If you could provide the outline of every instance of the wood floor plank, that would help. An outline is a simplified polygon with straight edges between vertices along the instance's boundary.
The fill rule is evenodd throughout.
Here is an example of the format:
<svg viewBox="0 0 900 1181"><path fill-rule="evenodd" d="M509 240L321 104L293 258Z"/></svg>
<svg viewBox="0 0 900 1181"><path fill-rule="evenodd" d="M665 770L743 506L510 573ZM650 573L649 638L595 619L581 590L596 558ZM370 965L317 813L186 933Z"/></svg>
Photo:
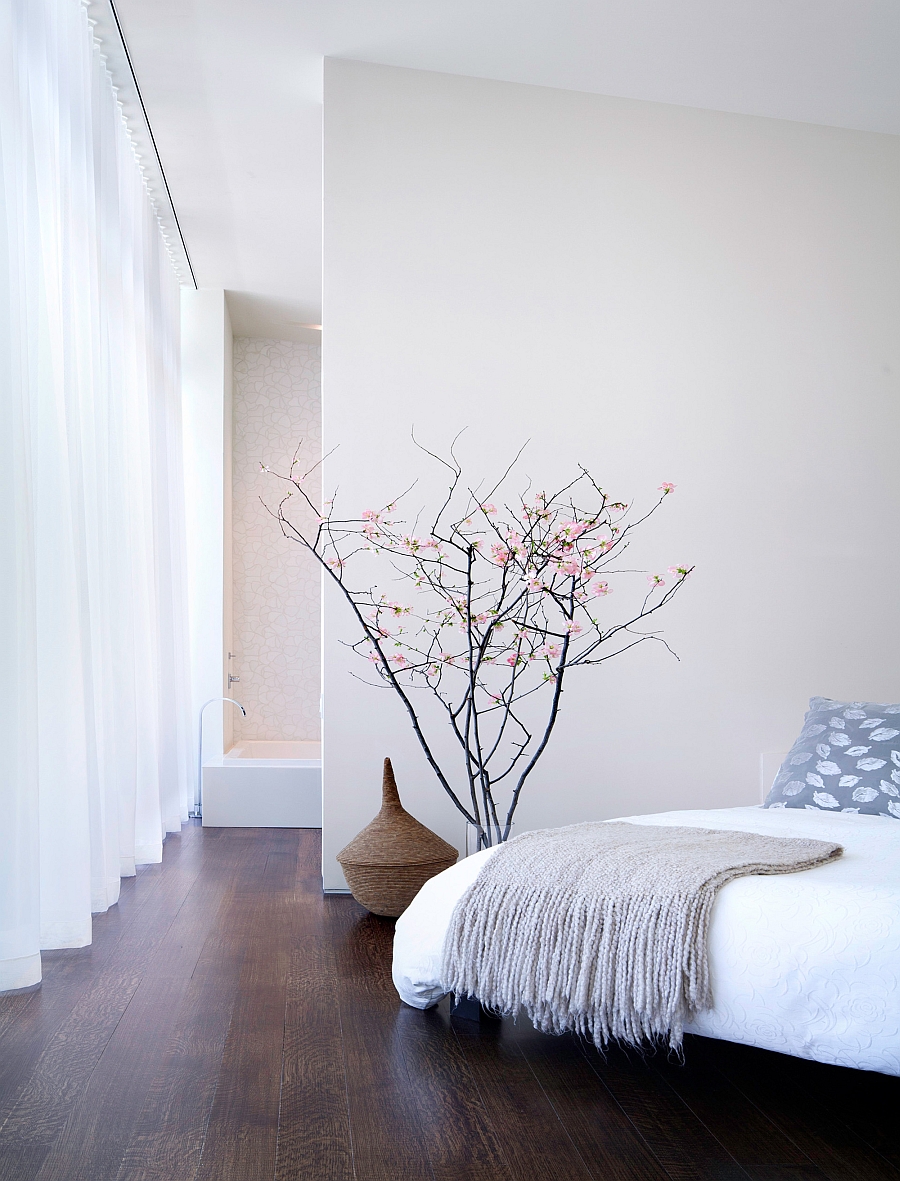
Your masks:
<svg viewBox="0 0 900 1181"><path fill-rule="evenodd" d="M230 1025L244 952L214 935L209 937L184 997L173 1032L126 1147L116 1181L192 1181L198 1171L202 1147L215 1094L227 1033Z"/></svg>
<svg viewBox="0 0 900 1181"><path fill-rule="evenodd" d="M789 1059L784 1073L814 1096L822 1111L828 1112L832 1120L847 1127L895 1168L900 1171L900 1141L894 1127L900 1107L900 1077L890 1077L876 1073L796 1059Z"/></svg>
<svg viewBox="0 0 900 1181"><path fill-rule="evenodd" d="M512 1021L487 1021L475 1022L453 1018L454 1029L482 1098L489 1122L515 1177L539 1177L551 1181L582 1181L595 1176L565 1128L531 1068L519 1050Z"/></svg>
<svg viewBox="0 0 900 1181"><path fill-rule="evenodd" d="M883 1181L892 1164L844 1120L842 1104L825 1102L817 1090L813 1076L818 1072L801 1069L815 1064L800 1063L753 1048L696 1037L691 1039L690 1053L724 1078L752 1102L797 1145L830 1181ZM862 1072L839 1072L838 1085L829 1087L832 1094L844 1096ZM899 1105L884 1113L887 1123L885 1139L894 1147L893 1127ZM890 1088L879 1084L873 1090L878 1095L889 1093Z"/></svg>
<svg viewBox="0 0 900 1181"><path fill-rule="evenodd" d="M316 830L300 830L294 896L296 941L292 949L286 992L284 1047L275 1173L276 1181L293 1181L300 1177L320 1178L324 1181L351 1181L353 1177L352 1144L334 955L325 927L324 902L321 887L321 834Z"/></svg>
<svg viewBox="0 0 900 1181"><path fill-rule="evenodd" d="M586 1061L574 1037L551 1037L539 1033L521 1020L515 1028L515 1040L572 1141L594 1174L608 1181L667 1181L668 1175L653 1155L635 1127Z"/></svg>
<svg viewBox="0 0 900 1181"><path fill-rule="evenodd" d="M145 920L161 897L183 897L199 873L200 851L190 827L179 834L171 834L165 843L166 871L160 866L139 867L138 876L122 881L119 902L104 913L94 916L92 944L87 947L42 953L43 981L26 1006L18 1010L16 1020L8 1025L3 1032L3 1052L0 1056L0 1133L41 1056L89 990L95 986L98 976L113 955L121 950L125 959L145 942ZM0 997L0 1011L6 1008L13 998ZM187 868L187 877L182 879L176 870L180 866Z"/></svg>
<svg viewBox="0 0 900 1181"><path fill-rule="evenodd" d="M114 1181L149 1090L209 931L213 927L228 884L220 873L213 872L199 876L159 945L84 1088L78 1096L61 1133L53 1143L36 1181Z"/></svg>
<svg viewBox="0 0 900 1181"><path fill-rule="evenodd" d="M435 1181L427 1155L405 1058L394 1028L399 1000L388 985L392 923L368 914L350 898L332 896L325 899L327 927L334 952L353 1147L353 1164L357 1181Z"/></svg>
<svg viewBox="0 0 900 1181"><path fill-rule="evenodd" d="M436 1181L514 1181L514 1173L503 1151L467 1058L452 1026L447 1002L441 1008L422 1012L400 1004L398 998L393 1001L396 1006L395 1035L404 1058L418 1114L423 1144Z"/></svg>
<svg viewBox="0 0 900 1181"><path fill-rule="evenodd" d="M175 1025L118 1171L118 1181L192 1181L197 1172L235 1002L249 934L256 921L255 906L246 904L241 911L235 906L231 881L187 988ZM224 851L233 855L232 872L244 879L254 874L261 875L265 868L265 846L236 837L225 842L216 860L221 870Z"/></svg>
<svg viewBox="0 0 900 1181"><path fill-rule="evenodd" d="M722 1075L710 1066L691 1038L686 1042L684 1062L671 1061L661 1054L654 1055L649 1061L650 1069L675 1092L707 1129L715 1129L716 1138L755 1181L827 1181L827 1177L790 1136Z"/></svg>
<svg viewBox="0 0 900 1181"><path fill-rule="evenodd" d="M140 920L129 926L78 1000L31 1065L31 1073L18 1091L0 1133L4 1150L0 1157L0 1180L25 1181L36 1176L57 1138L61 1135L100 1058L139 987L145 971L152 962L199 875L203 854L185 860L174 859L148 909L142 911Z"/></svg>
<svg viewBox="0 0 900 1181"><path fill-rule="evenodd" d="M225 1045L215 1096L201 1155L196 1181L272 1181L275 1170L279 1100L281 1084L287 978L291 957L289 951L293 930L293 893L296 874L297 830L283 830L270 838L285 848L268 851L264 872L259 879L242 883L235 891L235 905L253 904L254 922L245 938L246 948L234 1007ZM288 855L272 860L272 852L283 852Z"/></svg>
<svg viewBox="0 0 900 1181"><path fill-rule="evenodd" d="M582 1045L582 1051L588 1063L608 1089L672 1181L747 1181L748 1175L716 1137L671 1090L657 1079L638 1052L611 1047L602 1055L594 1046Z"/></svg>
<svg viewBox="0 0 900 1181"><path fill-rule="evenodd" d="M0 1038L4 1037L4 1032L10 1027L18 1024L25 1011L35 998L39 990L37 986L32 989L25 989L0 995L2 1002L0 1006Z"/></svg>
<svg viewBox="0 0 900 1181"><path fill-rule="evenodd" d="M319 935L306 934L292 950L287 984L283 1070L279 1111L279 1128L275 1174L276 1181L294 1181L298 1178L315 1178L319 1181L353 1181L353 1158L340 1018L333 957Z"/></svg>

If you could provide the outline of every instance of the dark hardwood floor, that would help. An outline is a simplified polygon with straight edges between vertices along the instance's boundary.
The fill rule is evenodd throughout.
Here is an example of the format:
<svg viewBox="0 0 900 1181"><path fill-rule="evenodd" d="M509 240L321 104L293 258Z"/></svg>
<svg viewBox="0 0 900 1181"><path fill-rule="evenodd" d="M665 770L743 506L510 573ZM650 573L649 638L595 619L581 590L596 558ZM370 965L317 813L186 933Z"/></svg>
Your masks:
<svg viewBox="0 0 900 1181"><path fill-rule="evenodd" d="M402 1006L390 983L391 922L368 915L348 897L321 897L318 832L307 830L225 830L190 826L166 842L164 862L123 883L121 903L95 921L91 948L47 953L42 988L0 998L0 1181L509 1181L876 1181L900 1176L900 1079L820 1065L699 1038L687 1039L685 1064L615 1051L604 1057L572 1038L547 1038L522 1023L451 1019L447 1003L425 1014Z"/></svg>

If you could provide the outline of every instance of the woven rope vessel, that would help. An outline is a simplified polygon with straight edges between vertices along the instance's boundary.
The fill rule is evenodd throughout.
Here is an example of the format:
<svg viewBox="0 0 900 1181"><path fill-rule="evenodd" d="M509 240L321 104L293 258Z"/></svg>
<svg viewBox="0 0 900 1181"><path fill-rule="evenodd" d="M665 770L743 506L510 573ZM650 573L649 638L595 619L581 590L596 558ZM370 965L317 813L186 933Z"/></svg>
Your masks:
<svg viewBox="0 0 900 1181"><path fill-rule="evenodd" d="M457 862L457 850L410 815L401 804L390 759L385 757L382 790L382 806L377 816L337 855L353 897L373 914L397 918L407 907L426 881Z"/></svg>

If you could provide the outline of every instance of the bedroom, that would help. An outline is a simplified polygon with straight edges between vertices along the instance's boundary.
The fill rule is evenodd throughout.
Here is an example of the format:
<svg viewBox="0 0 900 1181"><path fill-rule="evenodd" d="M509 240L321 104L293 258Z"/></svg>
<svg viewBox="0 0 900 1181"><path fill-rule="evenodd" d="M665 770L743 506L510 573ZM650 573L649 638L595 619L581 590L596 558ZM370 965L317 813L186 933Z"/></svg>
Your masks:
<svg viewBox="0 0 900 1181"><path fill-rule="evenodd" d="M306 712L260 727L266 697L249 656L251 623L222 651L238 582L220 575L237 543L221 475L229 444L247 440L251 386L238 374L235 411L225 421L229 363L263 340L280 342L293 410L322 337L325 484L356 509L387 502L417 479L416 505L436 492L409 434L442 454L461 429L460 453L476 481L498 475L525 442L523 479L552 482L583 461L623 500L648 503L665 480L676 488L630 551L643 572L687 561L696 569L660 623L677 660L652 643L568 683L566 708L516 812L517 831L675 810L757 806L801 728L809 697L897 702L894 520L900 249L896 14L891 6L744 5L724 16L711 5L565 6L554 19L527 9L387 6L259 10L250 29L237 8L123 1L118 10L200 291L183 290L192 699L179 741L181 789L164 847L130 851L141 867L81 944L44 941L44 984L2 999L8 1176L441 1176L893 1176L898 1158L887 1136L897 1079L694 1036L685 1071L666 1059L588 1058L578 1044L513 1026L403 1008L390 983L390 925L353 908L336 856L377 811L382 757L392 757L404 806L460 850L464 827L425 765L405 714L391 695L362 684L345 642L357 639L337 597L324 598L322 862L307 830L180 827L192 800L198 704L224 695L244 702L256 730L232 711L206 710L207 765L240 740L312 740L318 669L298 604L272 618L276 645L305 661ZM289 413L275 455L246 456L277 468L316 424ZM94 1007L115 978L122 1023L93 1026ZM251 540L268 563L297 561L275 532ZM23 748L29 731L10 702L6 750ZM58 833L42 856L79 863ZM51 705L74 726L71 702ZM108 966L92 983L88 963Z"/></svg>

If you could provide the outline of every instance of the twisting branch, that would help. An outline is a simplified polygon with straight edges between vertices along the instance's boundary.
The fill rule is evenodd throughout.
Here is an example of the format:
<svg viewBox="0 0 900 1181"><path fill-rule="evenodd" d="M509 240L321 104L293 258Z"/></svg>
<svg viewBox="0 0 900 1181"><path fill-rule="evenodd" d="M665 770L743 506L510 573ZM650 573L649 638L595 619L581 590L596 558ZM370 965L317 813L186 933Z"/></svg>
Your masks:
<svg viewBox="0 0 900 1181"><path fill-rule="evenodd" d="M349 603L361 635L350 647L371 661L378 676L402 701L424 755L445 792L465 819L484 828L483 844L508 837L522 789L547 746L561 709L564 679L569 669L602 663L647 640L666 643L639 625L670 602L692 572L689 566L670 566L667 576L648 574L649 586L638 605L617 622L606 619L611 578L632 579L635 572L615 568L635 529L656 511L675 486L662 483L657 500L643 514L629 520L629 505L611 499L586 468L552 493L525 491L497 504L522 453L522 448L484 499L463 482L463 470L451 444L449 461L425 447L412 436L417 448L447 469L449 486L427 532L419 531L420 511L409 528L398 507L414 485L394 501L347 520L335 516L334 497L319 507L308 496L295 457L287 474L272 473L287 489L272 513L287 538L305 547ZM416 689L429 692L443 708L463 757L465 792L458 793L449 774L440 765L427 738L413 698ZM350 579L354 558L363 551L385 558L394 576L414 590L407 604L391 600L375 585L357 588ZM534 704L523 715L522 703L549 689L548 707L540 727L533 729ZM290 511L297 499L315 518L315 527L300 527ZM505 807L500 807L496 789L508 779L511 786Z"/></svg>

